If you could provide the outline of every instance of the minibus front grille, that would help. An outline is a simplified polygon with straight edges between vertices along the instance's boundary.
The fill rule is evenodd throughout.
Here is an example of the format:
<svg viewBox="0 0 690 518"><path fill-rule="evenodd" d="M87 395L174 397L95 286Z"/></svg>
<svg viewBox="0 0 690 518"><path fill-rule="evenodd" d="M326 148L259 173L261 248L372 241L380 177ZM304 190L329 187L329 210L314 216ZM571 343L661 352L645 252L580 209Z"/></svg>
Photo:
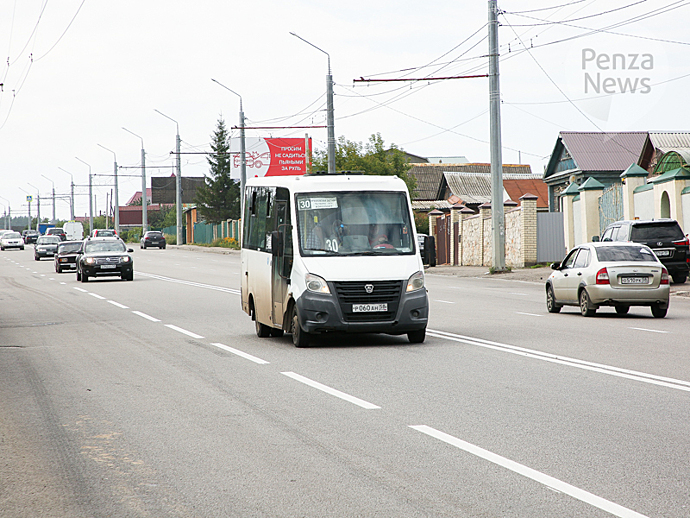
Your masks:
<svg viewBox="0 0 690 518"><path fill-rule="evenodd" d="M349 281L347 282L333 282L335 290L345 321L350 322L381 322L394 320L398 309L404 281ZM387 311L353 312L353 304L383 304L387 304Z"/></svg>

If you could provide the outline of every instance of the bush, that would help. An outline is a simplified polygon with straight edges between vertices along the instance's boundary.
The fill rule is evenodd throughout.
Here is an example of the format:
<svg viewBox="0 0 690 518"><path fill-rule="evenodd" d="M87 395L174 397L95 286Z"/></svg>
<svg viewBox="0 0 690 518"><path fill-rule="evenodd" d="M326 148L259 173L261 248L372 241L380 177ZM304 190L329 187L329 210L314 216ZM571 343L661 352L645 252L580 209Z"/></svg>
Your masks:
<svg viewBox="0 0 690 518"><path fill-rule="evenodd" d="M227 238L218 238L214 240L211 244L211 246L216 247L221 247L233 249L238 250L240 249L238 241L234 238L225 237Z"/></svg>
<svg viewBox="0 0 690 518"><path fill-rule="evenodd" d="M172 245L176 245L177 243L177 236L172 234L164 234L166 240L166 244Z"/></svg>

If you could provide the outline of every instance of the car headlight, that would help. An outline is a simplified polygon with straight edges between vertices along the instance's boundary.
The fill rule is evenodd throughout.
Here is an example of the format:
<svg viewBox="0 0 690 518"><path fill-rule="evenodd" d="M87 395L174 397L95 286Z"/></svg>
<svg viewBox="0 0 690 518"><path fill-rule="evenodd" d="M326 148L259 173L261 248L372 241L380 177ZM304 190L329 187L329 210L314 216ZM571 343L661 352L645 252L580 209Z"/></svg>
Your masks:
<svg viewBox="0 0 690 518"><path fill-rule="evenodd" d="M424 279L424 275L422 271L418 271L409 278L407 284L406 292L415 291L424 288L425 284Z"/></svg>
<svg viewBox="0 0 690 518"><path fill-rule="evenodd" d="M305 279L306 286L308 290L313 292L325 294L330 294L329 288L325 280L318 276L311 274L306 274Z"/></svg>
<svg viewBox="0 0 690 518"><path fill-rule="evenodd" d="M124 263L127 263L131 261L131 257L127 256L123 256L125 257L121 257L120 261Z"/></svg>
<svg viewBox="0 0 690 518"><path fill-rule="evenodd" d="M85 263L91 265L95 264L96 261L95 258L91 257L87 257L85 260Z"/></svg>

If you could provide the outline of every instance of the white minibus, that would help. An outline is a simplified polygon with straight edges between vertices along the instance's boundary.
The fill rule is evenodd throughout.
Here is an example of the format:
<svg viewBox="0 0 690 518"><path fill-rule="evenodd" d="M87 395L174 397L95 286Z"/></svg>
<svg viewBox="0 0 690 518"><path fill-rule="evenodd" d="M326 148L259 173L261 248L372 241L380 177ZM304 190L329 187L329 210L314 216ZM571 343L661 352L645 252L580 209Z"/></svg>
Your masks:
<svg viewBox="0 0 690 518"><path fill-rule="evenodd" d="M422 261L419 251L409 195L405 183L397 177L348 174L316 174L301 176L274 176L247 179L244 205L241 288L243 310L254 319L258 337L282 336L284 332L292 334L293 343L298 347L308 346L312 335L332 332L406 334L411 343L424 342L429 308Z"/></svg>

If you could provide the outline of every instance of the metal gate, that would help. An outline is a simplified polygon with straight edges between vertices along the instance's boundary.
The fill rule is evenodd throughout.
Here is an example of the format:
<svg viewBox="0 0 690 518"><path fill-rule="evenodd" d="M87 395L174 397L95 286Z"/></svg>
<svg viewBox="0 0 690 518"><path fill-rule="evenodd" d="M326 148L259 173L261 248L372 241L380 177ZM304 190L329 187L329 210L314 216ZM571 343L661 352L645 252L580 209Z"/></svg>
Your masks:
<svg viewBox="0 0 690 518"><path fill-rule="evenodd" d="M450 260L450 216L436 217L436 240L437 260L437 264L441 265L444 264L449 264Z"/></svg>
<svg viewBox="0 0 690 518"><path fill-rule="evenodd" d="M563 212L539 212L537 215L537 263L548 263L562 260L566 253L564 235Z"/></svg>
<svg viewBox="0 0 690 518"><path fill-rule="evenodd" d="M612 223L623 219L624 212L622 184L613 184L605 189L598 201L599 215L599 223L600 227L599 235L601 235L607 226Z"/></svg>

